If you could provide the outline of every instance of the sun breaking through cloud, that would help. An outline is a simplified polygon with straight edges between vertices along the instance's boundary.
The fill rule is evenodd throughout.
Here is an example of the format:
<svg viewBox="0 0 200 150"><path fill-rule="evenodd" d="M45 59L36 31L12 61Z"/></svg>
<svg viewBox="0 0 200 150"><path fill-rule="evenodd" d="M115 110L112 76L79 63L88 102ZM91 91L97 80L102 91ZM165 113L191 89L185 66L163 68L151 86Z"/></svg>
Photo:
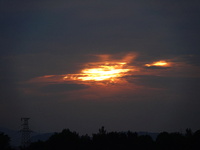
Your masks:
<svg viewBox="0 0 200 150"><path fill-rule="evenodd" d="M101 85L126 84L130 81L130 77L133 82L134 78L132 77L139 75L150 75L158 74L162 73L158 71L154 71L148 72L150 71L145 70L144 66L147 68L168 68L172 66L172 62L163 60L157 61L150 63L142 65L138 65L138 64L135 59L136 55L137 54L131 53L129 53L123 57L119 58L119 55L110 55L106 54L100 55L94 55L97 56L96 61L92 61L81 64L82 68L83 69L77 70L77 73L72 73L57 75L47 75L35 78L28 82L36 83L53 84L82 84L90 86L97 85Z"/></svg>
<svg viewBox="0 0 200 150"><path fill-rule="evenodd" d="M68 74L63 77L63 80L67 81L71 81L92 82L96 82L113 83L117 83L122 82L123 79L122 78L127 76L133 73L133 71L137 71L135 67L130 65L129 63L134 59L135 55L133 54L127 54L126 56L119 60L120 59L113 59L111 55L97 55L100 59L100 61L95 62L91 62L84 65L84 68L79 72L81 73L73 74Z"/></svg>
<svg viewBox="0 0 200 150"><path fill-rule="evenodd" d="M150 64L145 64L146 67L169 67L170 65L170 63L163 60L155 62L154 62Z"/></svg>
<svg viewBox="0 0 200 150"><path fill-rule="evenodd" d="M82 70L80 74L68 74L62 79L66 80L70 80L87 81L106 81L115 83L117 80L115 79L129 75L131 71L135 71L134 70L133 66L130 66L126 63L128 62L98 62L100 63L96 66L91 68L86 68Z"/></svg>

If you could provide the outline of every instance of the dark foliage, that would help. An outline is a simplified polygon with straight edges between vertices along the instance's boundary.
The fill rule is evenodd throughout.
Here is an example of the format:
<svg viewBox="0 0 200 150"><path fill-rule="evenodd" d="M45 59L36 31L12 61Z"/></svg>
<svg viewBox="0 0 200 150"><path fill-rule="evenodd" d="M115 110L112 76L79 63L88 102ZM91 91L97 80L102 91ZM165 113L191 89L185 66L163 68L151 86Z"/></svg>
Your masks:
<svg viewBox="0 0 200 150"><path fill-rule="evenodd" d="M129 132L107 132L104 127L100 128L98 133L92 135L92 137L86 135L80 137L78 133L70 131L69 129L65 129L60 133L56 133L50 137L47 141L44 142L40 141L32 143L27 149L30 150L62 150L66 149L77 150L84 149L91 150L95 149L96 150L127 150L131 149L140 150L194 150L200 149L200 129L194 133L189 129L186 129L186 134L176 133L171 133L163 132L158 135L155 141L148 135L140 135L140 136L136 133L128 131Z"/></svg>
<svg viewBox="0 0 200 150"><path fill-rule="evenodd" d="M10 140L9 136L5 134L0 132L0 150L10 150L11 149L10 146Z"/></svg>

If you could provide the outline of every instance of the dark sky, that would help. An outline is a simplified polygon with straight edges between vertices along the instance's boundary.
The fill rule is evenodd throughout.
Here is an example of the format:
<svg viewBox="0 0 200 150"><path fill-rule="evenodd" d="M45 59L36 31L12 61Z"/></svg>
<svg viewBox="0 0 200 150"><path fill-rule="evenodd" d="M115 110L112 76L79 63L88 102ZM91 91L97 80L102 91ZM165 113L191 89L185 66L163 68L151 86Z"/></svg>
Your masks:
<svg viewBox="0 0 200 150"><path fill-rule="evenodd" d="M199 117L200 111L200 21L200 0L171 0L165 1L155 0L57 0L0 0L0 7L0 101L0 126L16 129L20 129L20 117L31 117L30 124L32 130L44 132L59 131L66 128L82 133L95 133L103 124L108 131L150 131L154 132L167 131L180 131L190 128L196 131L200 126L200 121ZM133 74L120 78L127 84L102 84L67 81L65 82L60 80L65 74L77 74L87 64L94 64L103 60L101 56L106 56L107 59L120 61L128 56L132 58L128 63L137 70ZM163 59L171 63L170 67L144 67L144 64L155 62ZM54 75L46 79L47 75Z"/></svg>

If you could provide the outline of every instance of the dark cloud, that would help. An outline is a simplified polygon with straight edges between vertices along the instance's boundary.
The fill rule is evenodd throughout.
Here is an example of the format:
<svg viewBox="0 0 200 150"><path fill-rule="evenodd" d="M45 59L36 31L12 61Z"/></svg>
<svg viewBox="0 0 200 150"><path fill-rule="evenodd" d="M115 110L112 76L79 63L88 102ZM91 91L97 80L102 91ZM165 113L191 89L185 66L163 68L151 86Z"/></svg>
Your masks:
<svg viewBox="0 0 200 150"><path fill-rule="evenodd" d="M47 75L60 75L79 72L80 69L82 69L84 64L88 62L97 60L100 59L93 55L85 54L72 54L58 55L60 54L55 55L47 53L40 53L36 54L23 54L19 55L3 56L1 58L1 68L0 76L2 76L1 79L6 79L12 81L10 82L16 81L14 82L27 81L34 78Z"/></svg>
<svg viewBox="0 0 200 150"><path fill-rule="evenodd" d="M184 55L176 57L173 61L176 62L184 62L190 64L194 66L200 66L200 60L199 62L200 58L200 55L194 55L190 54L192 55Z"/></svg>
<svg viewBox="0 0 200 150"><path fill-rule="evenodd" d="M55 94L56 92L56 94L60 93L64 93L68 91L70 91L79 90L84 89L89 87L83 84L68 84L64 83L66 84L52 84L45 86L42 87L38 89L39 92L44 93Z"/></svg>
<svg viewBox="0 0 200 150"><path fill-rule="evenodd" d="M161 56L165 54L175 54L173 55L184 54L199 53L199 46L198 42L199 36L199 21L198 17L200 12L198 8L199 3L195 1L193 3L181 2L176 1L172 3L166 2L150 2L136 1L118 2L108 1L104 2L100 1L75 2L67 1L66 2L60 1L56 2L52 1L45 1L27 2L23 1L19 2L15 5L16 2L12 1L13 2L4 2L7 7L3 7L4 11L11 11L2 18L2 32L1 36L3 41L2 50L6 53L25 53L46 52L67 54L70 53L114 53L124 51L135 51L147 53L147 54ZM13 44L9 44L11 40ZM18 12L11 12L14 10Z"/></svg>
<svg viewBox="0 0 200 150"><path fill-rule="evenodd" d="M157 66L152 66L148 67L144 67L147 69L167 69L171 67L167 67Z"/></svg>
<svg viewBox="0 0 200 150"><path fill-rule="evenodd" d="M170 91L174 93L176 92L177 94L182 95L188 95L187 97L194 95L198 96L196 97L200 96L198 90L200 89L198 88L200 85L200 80L199 78L185 77L179 77L159 76L153 75L155 76L149 75L141 75L137 76L130 77L133 78L128 81L136 84L144 86L144 87L148 87L158 89Z"/></svg>

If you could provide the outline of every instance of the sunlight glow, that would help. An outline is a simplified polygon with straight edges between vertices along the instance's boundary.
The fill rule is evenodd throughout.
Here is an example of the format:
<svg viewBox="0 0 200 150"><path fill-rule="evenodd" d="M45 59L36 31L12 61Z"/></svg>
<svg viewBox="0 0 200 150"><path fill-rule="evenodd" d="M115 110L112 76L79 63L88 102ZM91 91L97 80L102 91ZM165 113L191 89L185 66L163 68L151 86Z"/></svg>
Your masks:
<svg viewBox="0 0 200 150"><path fill-rule="evenodd" d="M104 62L106 63L100 65L93 68L88 68L81 70L81 73L79 74L70 74L66 75L63 79L65 80L68 79L72 80L87 81L101 81L110 80L108 81L113 82L117 81L114 79L119 78L128 75L128 72L135 70L132 67L128 66L126 62Z"/></svg>
<svg viewBox="0 0 200 150"><path fill-rule="evenodd" d="M171 61L168 59L170 61L162 60L146 64L140 63L135 62L136 54L132 53L130 53L126 55L121 57L120 55L110 55L106 54L100 55L95 55L96 59L90 59L94 61L90 61L85 63L81 63L79 67L83 68L79 70L78 69L76 73L71 74L51 75L47 75L35 78L29 81L29 82L34 83L38 82L39 83L43 83L56 84L60 83L73 84L82 84L90 86L99 86L104 85L102 86L112 85L110 86L117 85L126 85L135 80L141 75L149 75L153 74L154 75L160 73L159 70L148 70L152 67L153 69L160 68L164 68L164 69L176 65ZM145 66L146 68L143 67ZM163 74L163 69L162 71Z"/></svg>
<svg viewBox="0 0 200 150"><path fill-rule="evenodd" d="M161 67L167 67L171 65L167 62L165 61L158 61L150 64L145 64L146 67L150 67L154 66Z"/></svg>

